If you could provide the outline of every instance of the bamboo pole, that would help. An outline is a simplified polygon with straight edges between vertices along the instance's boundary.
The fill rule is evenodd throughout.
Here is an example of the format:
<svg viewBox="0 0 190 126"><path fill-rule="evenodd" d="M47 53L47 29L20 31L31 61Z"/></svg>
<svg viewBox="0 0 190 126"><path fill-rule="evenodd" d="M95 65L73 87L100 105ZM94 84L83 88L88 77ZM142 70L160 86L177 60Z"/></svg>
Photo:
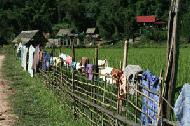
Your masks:
<svg viewBox="0 0 190 126"><path fill-rule="evenodd" d="M126 40L124 44L124 53L123 64L122 69L124 70L127 65L128 57L128 41Z"/></svg>

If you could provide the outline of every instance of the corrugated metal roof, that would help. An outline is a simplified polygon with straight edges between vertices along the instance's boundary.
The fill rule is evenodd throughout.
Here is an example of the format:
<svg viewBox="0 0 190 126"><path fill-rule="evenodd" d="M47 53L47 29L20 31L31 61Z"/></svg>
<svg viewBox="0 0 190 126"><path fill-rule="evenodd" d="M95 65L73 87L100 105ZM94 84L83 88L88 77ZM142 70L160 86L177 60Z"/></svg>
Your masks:
<svg viewBox="0 0 190 126"><path fill-rule="evenodd" d="M32 30L28 31L23 31L11 42L16 43L20 41L24 44L25 44L31 40L39 31L40 30Z"/></svg>
<svg viewBox="0 0 190 126"><path fill-rule="evenodd" d="M156 22L156 16L137 16L136 18L136 22L141 23L152 23Z"/></svg>

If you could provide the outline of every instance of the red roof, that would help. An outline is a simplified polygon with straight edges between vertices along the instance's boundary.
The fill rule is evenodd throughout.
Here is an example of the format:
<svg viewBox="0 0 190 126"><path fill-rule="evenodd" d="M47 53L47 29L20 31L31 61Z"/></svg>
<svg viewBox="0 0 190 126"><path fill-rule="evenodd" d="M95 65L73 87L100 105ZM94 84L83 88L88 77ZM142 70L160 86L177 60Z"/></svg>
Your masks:
<svg viewBox="0 0 190 126"><path fill-rule="evenodd" d="M137 16L136 18L136 22L141 23L152 23L156 22L156 16Z"/></svg>

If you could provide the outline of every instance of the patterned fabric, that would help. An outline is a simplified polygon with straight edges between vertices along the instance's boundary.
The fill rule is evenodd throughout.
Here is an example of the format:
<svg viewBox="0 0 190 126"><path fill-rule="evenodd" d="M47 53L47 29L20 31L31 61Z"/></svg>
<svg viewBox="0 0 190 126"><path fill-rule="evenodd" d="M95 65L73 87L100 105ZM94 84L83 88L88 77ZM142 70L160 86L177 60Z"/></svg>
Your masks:
<svg viewBox="0 0 190 126"><path fill-rule="evenodd" d="M43 53L43 58L42 69L44 70L48 70L50 66L50 54L49 54L46 52Z"/></svg>
<svg viewBox="0 0 190 126"><path fill-rule="evenodd" d="M182 89L179 96L178 97L178 98L175 103L174 112L176 116L178 121L179 121L179 126L190 126L190 86L189 84L185 84Z"/></svg>
<svg viewBox="0 0 190 126"><path fill-rule="evenodd" d="M33 68L35 72L37 71L37 67L40 61L40 49L39 45L38 45L35 50L33 64L32 68Z"/></svg>
<svg viewBox="0 0 190 126"><path fill-rule="evenodd" d="M35 48L31 45L29 48L29 54L28 67L28 71L31 77L33 77L33 71L32 67L34 56Z"/></svg>
<svg viewBox="0 0 190 126"><path fill-rule="evenodd" d="M135 93L136 83L136 79L135 81L136 74L141 73L142 72L142 68L138 65L127 65L126 69L125 67L125 73L124 71L128 84L128 86L129 94L133 95Z"/></svg>
<svg viewBox="0 0 190 126"><path fill-rule="evenodd" d="M147 117L146 115L142 113L141 115L141 119L142 125L146 125L144 126L151 125L156 125L157 117L158 108L159 96L154 94L154 93L158 93L160 87L158 83L159 83L159 78L155 76L149 71L145 71L142 76L141 85L143 89L142 88L142 92L151 98L155 100L153 101L144 96L142 96L142 111L148 115ZM150 90L152 92L148 92L146 89L146 88Z"/></svg>
<svg viewBox="0 0 190 126"><path fill-rule="evenodd" d="M75 72L73 71L77 69L76 68L77 62L72 62L71 65L71 72Z"/></svg>
<svg viewBox="0 0 190 126"><path fill-rule="evenodd" d="M93 78L93 73L94 65L90 64L87 64L86 67L85 72L86 70L88 80L92 80Z"/></svg>

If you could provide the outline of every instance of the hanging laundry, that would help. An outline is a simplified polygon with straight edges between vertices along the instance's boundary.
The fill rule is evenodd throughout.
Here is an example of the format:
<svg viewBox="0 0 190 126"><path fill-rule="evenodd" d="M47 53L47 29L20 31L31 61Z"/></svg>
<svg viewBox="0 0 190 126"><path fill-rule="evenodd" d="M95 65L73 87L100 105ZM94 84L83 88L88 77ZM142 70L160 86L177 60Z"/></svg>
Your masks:
<svg viewBox="0 0 190 126"><path fill-rule="evenodd" d="M66 64L70 66L72 62L72 57L68 56L67 56L66 60Z"/></svg>
<svg viewBox="0 0 190 126"><path fill-rule="evenodd" d="M142 91L143 93L153 99L155 100L153 101L148 98L144 96L142 96L142 111L147 114L148 115L146 115L142 113L141 114L141 119L142 125L146 125L144 126L151 125L156 125L158 109L159 96L155 94L159 92L160 85L159 84L159 78L155 76L149 71L144 71L146 72L143 72L141 81ZM148 89L152 92L150 92L145 89Z"/></svg>
<svg viewBox="0 0 190 126"><path fill-rule="evenodd" d="M37 69L37 68L39 64L40 60L40 49L39 45L37 46L36 47L34 55L33 65L32 67L36 73Z"/></svg>
<svg viewBox="0 0 190 126"><path fill-rule="evenodd" d="M27 65L27 58L28 48L25 46L23 46L23 50L22 59L22 66L26 72L27 67L26 69Z"/></svg>
<svg viewBox="0 0 190 126"><path fill-rule="evenodd" d="M53 66L54 64L53 58L54 57L50 56L50 66Z"/></svg>
<svg viewBox="0 0 190 126"><path fill-rule="evenodd" d="M82 69L81 68L81 66L79 62L77 62L76 65L76 70Z"/></svg>
<svg viewBox="0 0 190 126"><path fill-rule="evenodd" d="M133 95L135 92L136 85L137 83L137 78L138 80L137 75L137 74L142 73L143 70L142 69L139 65L127 65L127 67L125 69L124 73L126 77L128 85L128 88L129 94Z"/></svg>
<svg viewBox="0 0 190 126"><path fill-rule="evenodd" d="M86 70L88 80L92 80L93 79L93 75L94 65L92 64L87 64L86 67L85 72Z"/></svg>
<svg viewBox="0 0 190 126"><path fill-rule="evenodd" d="M122 70L113 68L111 73L112 77L116 79L117 80L116 83L118 87L122 82L121 78L123 74L123 71Z"/></svg>
<svg viewBox="0 0 190 126"><path fill-rule="evenodd" d="M105 58L104 60L98 60L98 67L104 67L102 68L107 67L108 67L108 62Z"/></svg>
<svg viewBox="0 0 190 126"><path fill-rule="evenodd" d="M180 94L177 99L175 103L174 112L176 116L178 121L179 121L179 126L190 126L190 86L189 84L185 84L182 88Z"/></svg>
<svg viewBox="0 0 190 126"><path fill-rule="evenodd" d="M23 66L22 67L23 62L22 64L23 60L23 56L24 50L23 45L20 50L21 55L20 56L20 60L22 68Z"/></svg>
<svg viewBox="0 0 190 126"><path fill-rule="evenodd" d="M71 65L71 72L74 72L76 69L77 62L72 62Z"/></svg>
<svg viewBox="0 0 190 126"><path fill-rule="evenodd" d="M62 61L60 57L50 57L50 64L53 66L59 66L60 65Z"/></svg>
<svg viewBox="0 0 190 126"><path fill-rule="evenodd" d="M16 51L17 53L17 57L20 58L21 58L21 52L22 44L20 42L19 45L17 47L17 51Z"/></svg>
<svg viewBox="0 0 190 126"><path fill-rule="evenodd" d="M104 79L102 80L105 81L109 84L111 84L116 83L114 79L113 79L111 75L113 68L109 67L105 67L104 69L100 69L100 78Z"/></svg>
<svg viewBox="0 0 190 126"><path fill-rule="evenodd" d="M62 53L58 56L61 58L65 61L66 61L67 55L63 53Z"/></svg>
<svg viewBox="0 0 190 126"><path fill-rule="evenodd" d="M31 77L33 77L33 69L32 68L34 56L35 48L31 45L29 48L29 54L28 67L28 71Z"/></svg>
<svg viewBox="0 0 190 126"><path fill-rule="evenodd" d="M87 57L82 57L80 63L81 66L85 68L83 69L86 69L86 65L89 64L89 58Z"/></svg>
<svg viewBox="0 0 190 126"><path fill-rule="evenodd" d="M44 70L48 70L50 66L50 54L46 52L43 52L43 56L42 69Z"/></svg>

